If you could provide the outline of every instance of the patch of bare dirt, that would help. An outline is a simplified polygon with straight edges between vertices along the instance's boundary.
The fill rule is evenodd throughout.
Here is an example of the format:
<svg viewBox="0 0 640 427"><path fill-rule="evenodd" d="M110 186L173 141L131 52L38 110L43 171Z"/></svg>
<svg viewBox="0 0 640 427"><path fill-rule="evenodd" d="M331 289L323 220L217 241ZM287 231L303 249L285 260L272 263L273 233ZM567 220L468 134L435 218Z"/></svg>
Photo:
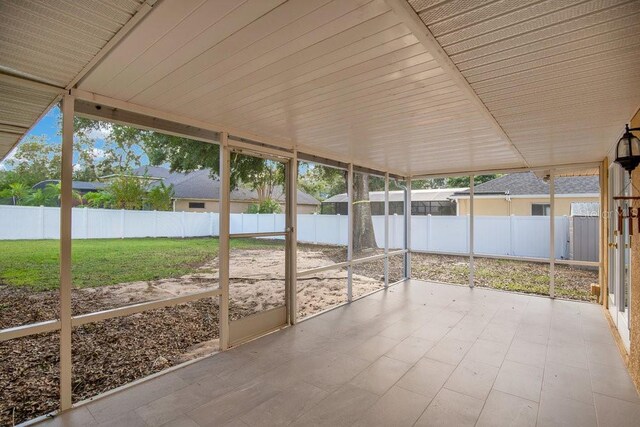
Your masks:
<svg viewBox="0 0 640 427"><path fill-rule="evenodd" d="M218 300L208 299L85 325L73 329L73 398L75 402L83 400L188 360L210 354L218 349ZM59 347L58 332L11 340L0 344L0 425L12 425L55 410L59 399ZM235 319L263 310L282 305L284 301L284 251L266 249L232 251L230 278L230 318ZM218 286L217 258L199 267L195 272L181 277L121 284L96 288L74 289L72 302L74 314L83 314L141 302L189 294ZM38 292L0 285L0 329L58 318L58 291ZM320 272L299 282L298 309L301 317L318 312L346 300L347 270ZM344 253L343 249L332 247L302 247L298 256L298 269L309 269L333 263ZM356 297L380 288L383 283L384 270L377 265L363 264L354 270L353 292Z"/></svg>

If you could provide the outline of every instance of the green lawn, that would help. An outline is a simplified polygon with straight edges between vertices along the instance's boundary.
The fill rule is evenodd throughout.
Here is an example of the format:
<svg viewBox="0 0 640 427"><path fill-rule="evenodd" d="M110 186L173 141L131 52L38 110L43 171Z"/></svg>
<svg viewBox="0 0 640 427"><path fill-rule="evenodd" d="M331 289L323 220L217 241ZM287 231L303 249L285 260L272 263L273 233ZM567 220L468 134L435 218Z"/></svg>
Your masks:
<svg viewBox="0 0 640 427"><path fill-rule="evenodd" d="M217 256L218 250L218 238L171 239L167 238L142 238L138 239L105 239L73 240L72 259L73 286L81 288L109 285L120 283L175 277L191 272L197 267ZM57 289L59 284L59 240L21 240L19 241L0 241L0 283L20 287L26 287L40 291ZM283 248L283 242L252 239L231 239L231 248L244 249L276 247Z"/></svg>

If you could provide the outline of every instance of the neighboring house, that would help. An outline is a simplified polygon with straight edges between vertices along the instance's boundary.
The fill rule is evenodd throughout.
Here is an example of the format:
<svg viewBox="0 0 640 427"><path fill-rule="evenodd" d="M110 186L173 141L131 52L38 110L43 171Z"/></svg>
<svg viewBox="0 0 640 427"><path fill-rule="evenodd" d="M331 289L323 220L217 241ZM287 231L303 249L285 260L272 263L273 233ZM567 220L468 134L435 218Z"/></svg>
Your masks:
<svg viewBox="0 0 640 427"><path fill-rule="evenodd" d="M449 198L456 192L466 190L466 188L449 188L447 189L424 189L412 190L412 201L411 205L412 209L412 215L456 215L456 203ZM322 202L322 208L321 212L325 214L334 214L347 215L348 201L348 197L346 193L342 193L331 197ZM404 204L404 191L389 191L389 214L403 214ZM384 191L373 191L369 193L372 215L384 215Z"/></svg>
<svg viewBox="0 0 640 427"><path fill-rule="evenodd" d="M531 172L509 174L475 186L474 191L474 215L494 216L511 215L525 216L550 215L549 184ZM599 209L599 176L559 176L554 179L555 195L555 216L568 216L578 213L584 217L587 210L591 217L595 208L596 213ZM458 202L458 215L469 215L469 190L465 190L454 193L451 198Z"/></svg>
<svg viewBox="0 0 640 427"><path fill-rule="evenodd" d="M159 167L142 167L133 172L140 176L144 175L150 178L155 178L155 182L163 182L166 186L173 185L174 197L174 211L213 212L219 212L220 183L218 179L211 178L210 170L199 170L185 174L183 173L171 172L165 168ZM244 188L237 188L230 193L230 207L231 213L246 213L250 205L258 203L258 196L255 190ZM314 213L319 210L320 202L308 194L297 190L298 213ZM280 203L283 213L285 209L285 199L282 186L276 186L273 191L272 198Z"/></svg>
<svg viewBox="0 0 640 427"><path fill-rule="evenodd" d="M72 181L72 189L78 193L83 196L91 192L97 192L103 190L107 184L100 182L73 181ZM33 190L44 189L50 184L57 185L61 181L52 179L50 180L46 180L39 182L32 187Z"/></svg>

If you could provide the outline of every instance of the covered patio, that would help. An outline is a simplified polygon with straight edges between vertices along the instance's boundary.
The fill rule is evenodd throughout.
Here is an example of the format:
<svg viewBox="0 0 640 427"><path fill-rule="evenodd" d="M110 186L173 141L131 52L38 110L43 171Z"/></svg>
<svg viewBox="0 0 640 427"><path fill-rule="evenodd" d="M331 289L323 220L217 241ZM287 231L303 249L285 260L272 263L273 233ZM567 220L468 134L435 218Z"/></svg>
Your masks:
<svg viewBox="0 0 640 427"><path fill-rule="evenodd" d="M640 402L599 305L410 280L238 347L192 363L87 404L38 425L128 426L319 425L438 425L473 426L528 425L633 426L638 417Z"/></svg>
<svg viewBox="0 0 640 427"><path fill-rule="evenodd" d="M640 419L640 265L632 218L640 217L637 199L640 175L627 173L616 162L616 145L627 123L640 129L640 2L636 0L504 1L419 0L85 0L71 3L10 0L0 3L0 158L6 158L50 109L60 107L59 206L52 208L57 227L43 239L57 240L59 277L47 290L56 307L35 320L18 319L0 329L0 351L15 355L14 346L35 349L35 371L12 372L13 378L39 382L39 347L31 342L43 337L56 352L47 361L46 381L56 389L55 399L30 395L29 405L14 392L11 405L0 406L2 420L50 425L506 425L632 426ZM194 272L179 269L196 263L187 258L165 276L111 283L109 271L86 287L119 290L120 298L80 289L74 239L91 237L88 211L73 207L79 119L163 136L158 166L174 167L175 159L190 158L186 173L205 169L219 181L216 213L202 218L199 234L188 235L184 211L148 216L126 229L125 210L93 226L118 237L119 268L138 255L121 244L147 226L157 236L197 237L207 263ZM194 320L180 326L197 330L191 343L180 342L181 330L172 331L172 350L189 354L167 360L156 346L131 375L118 379L118 388L103 385L102 372L120 369L116 359L84 376L80 368L96 349L78 355L85 344L116 321L128 327L117 331L154 339L146 314L166 322L186 307ZM537 225L518 235L513 220L501 220L503 240L518 251L487 252L497 235L476 225L474 187L484 176L528 172L546 191L527 208ZM555 181L558 177L599 176L599 218L589 250L598 256L587 261L560 255L558 248L573 244L557 232ZM441 189L433 181L460 178L468 199L466 215L451 218L451 227L412 219L412 185ZM232 214L230 195L240 182L258 187L263 177L257 172L241 174L241 164L258 165L280 175L282 213L269 213L269 229L260 218ZM300 215L297 200L303 174L315 170L330 171L343 193L346 215ZM455 257L459 286L414 278L411 253L437 236L447 244L455 233L460 246L441 246L437 256ZM535 263L531 287L505 282L477 258ZM571 271L556 272L557 265L590 270L597 279L579 286L585 303L561 299L572 294ZM375 237L369 194L374 191L381 200ZM481 288L490 282L495 287L541 294L537 296ZM411 228L421 221L426 231L419 236ZM44 228L44 206L39 206L38 216ZM107 344L120 342L107 333Z"/></svg>

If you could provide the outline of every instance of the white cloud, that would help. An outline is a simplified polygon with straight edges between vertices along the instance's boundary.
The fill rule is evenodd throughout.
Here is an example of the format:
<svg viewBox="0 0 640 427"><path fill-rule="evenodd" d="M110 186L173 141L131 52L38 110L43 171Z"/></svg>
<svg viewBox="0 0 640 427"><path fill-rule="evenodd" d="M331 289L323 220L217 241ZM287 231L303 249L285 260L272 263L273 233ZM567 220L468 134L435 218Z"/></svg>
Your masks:
<svg viewBox="0 0 640 427"><path fill-rule="evenodd" d="M92 139L104 140L105 139L110 135L111 131L112 128L110 124L101 124L99 128L95 129L92 129L86 133L87 136Z"/></svg>

